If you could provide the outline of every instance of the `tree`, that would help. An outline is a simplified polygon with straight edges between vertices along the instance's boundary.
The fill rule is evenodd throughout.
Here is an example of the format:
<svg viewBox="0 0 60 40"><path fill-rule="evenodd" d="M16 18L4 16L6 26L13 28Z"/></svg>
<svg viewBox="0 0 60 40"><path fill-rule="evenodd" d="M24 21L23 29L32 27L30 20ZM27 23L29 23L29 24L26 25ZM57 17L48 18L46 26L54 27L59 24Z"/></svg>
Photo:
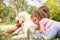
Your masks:
<svg viewBox="0 0 60 40"><path fill-rule="evenodd" d="M26 11L30 14L38 8L34 6L30 6L29 10Z"/></svg>
<svg viewBox="0 0 60 40"><path fill-rule="evenodd" d="M5 7L5 3L4 5L3 0L1 0L0 3L0 17L2 20L3 23L3 18L4 18L6 14L4 13Z"/></svg>
<svg viewBox="0 0 60 40"><path fill-rule="evenodd" d="M12 7L14 11L15 11L15 12L17 16L18 12L22 11L22 10L24 4L24 0L9 0L10 5L9 3L10 7L11 5L11 9Z"/></svg>
<svg viewBox="0 0 60 40"><path fill-rule="evenodd" d="M3 0L0 0L0 18L2 23L3 17L5 17L3 13L4 7L5 9L5 3L4 5Z"/></svg>
<svg viewBox="0 0 60 40"><path fill-rule="evenodd" d="M49 7L51 15L51 19L58 21L60 21L60 2L57 0L49 0L44 4Z"/></svg>
<svg viewBox="0 0 60 40"><path fill-rule="evenodd" d="M3 0L0 0L0 14L1 14L3 9L5 8L5 3L4 5Z"/></svg>

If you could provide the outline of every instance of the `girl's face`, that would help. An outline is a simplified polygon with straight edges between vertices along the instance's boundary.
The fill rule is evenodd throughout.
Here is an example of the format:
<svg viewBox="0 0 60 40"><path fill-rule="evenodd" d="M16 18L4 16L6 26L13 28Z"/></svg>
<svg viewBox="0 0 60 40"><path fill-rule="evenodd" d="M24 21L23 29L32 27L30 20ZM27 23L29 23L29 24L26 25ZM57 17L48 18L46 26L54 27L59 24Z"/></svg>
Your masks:
<svg viewBox="0 0 60 40"><path fill-rule="evenodd" d="M33 16L31 19L32 19L34 23L38 25L39 21L36 17Z"/></svg>

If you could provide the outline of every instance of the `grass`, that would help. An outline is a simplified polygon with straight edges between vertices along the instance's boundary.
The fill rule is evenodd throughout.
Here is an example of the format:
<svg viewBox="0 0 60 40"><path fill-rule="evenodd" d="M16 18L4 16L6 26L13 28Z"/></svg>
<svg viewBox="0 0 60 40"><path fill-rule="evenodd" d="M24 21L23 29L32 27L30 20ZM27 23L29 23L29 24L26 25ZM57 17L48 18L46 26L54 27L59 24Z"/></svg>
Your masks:
<svg viewBox="0 0 60 40"><path fill-rule="evenodd" d="M3 35L1 31L0 32L0 40L11 40L11 37L14 36L15 36L15 34ZM28 38L19 38L21 39L16 39L19 40L28 40ZM34 39L37 40L43 40L41 39ZM58 39L51 39L53 40L57 40ZM60 40L59 38L58 40L59 40ZM13 39L12 38L12 40L13 40Z"/></svg>
<svg viewBox="0 0 60 40"><path fill-rule="evenodd" d="M14 35L4 35L2 34L3 30L2 32L0 28L0 40L11 40L11 37ZM13 25L17 22L13 21L9 21L9 22L0 23L0 27L6 25Z"/></svg>
<svg viewBox="0 0 60 40"><path fill-rule="evenodd" d="M7 22L4 22L0 23L0 26L5 25L12 25L16 23L15 21L11 21Z"/></svg>
<svg viewBox="0 0 60 40"><path fill-rule="evenodd" d="M8 35L5 35L0 33L0 40L11 40L11 38L13 35L12 34Z"/></svg>
<svg viewBox="0 0 60 40"><path fill-rule="evenodd" d="M15 35L12 34L8 35L3 35L1 29L0 30L0 40L11 40L11 37ZM0 23L0 26L5 25L12 25L16 23L15 21L9 21L11 22ZM18 39L21 40L28 40L28 38L20 38L22 39ZM41 39L37 39L35 40L39 40ZM58 39L54 39L52 40L56 40ZM59 38L58 40L60 40Z"/></svg>

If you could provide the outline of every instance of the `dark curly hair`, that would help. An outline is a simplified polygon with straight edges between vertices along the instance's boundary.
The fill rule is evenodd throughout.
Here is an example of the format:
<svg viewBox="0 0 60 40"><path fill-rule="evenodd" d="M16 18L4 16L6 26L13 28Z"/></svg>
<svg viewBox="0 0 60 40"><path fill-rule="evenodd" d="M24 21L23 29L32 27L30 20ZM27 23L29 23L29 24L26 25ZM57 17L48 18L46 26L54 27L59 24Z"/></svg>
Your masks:
<svg viewBox="0 0 60 40"><path fill-rule="evenodd" d="M47 6L42 6L38 8L38 12L40 12L41 10L46 13L43 14L48 18L50 18L50 14L49 9Z"/></svg>
<svg viewBox="0 0 60 40"><path fill-rule="evenodd" d="M41 12L35 11L33 13L32 11L31 18L33 17L33 16L37 18L38 20L42 20L40 19L45 18L44 12L40 11Z"/></svg>
<svg viewBox="0 0 60 40"><path fill-rule="evenodd" d="M39 21L44 18L50 18L50 14L49 10L47 6L43 6L39 8L35 11L33 13L32 11L31 18L33 17L36 17ZM41 28L38 27L34 30L39 30Z"/></svg>
<svg viewBox="0 0 60 40"><path fill-rule="evenodd" d="M49 10L47 6L43 6L39 8L37 9L39 10L34 11L33 13L32 11L31 18L33 17L33 16L37 18L39 20L41 20L43 18L50 18L50 15Z"/></svg>

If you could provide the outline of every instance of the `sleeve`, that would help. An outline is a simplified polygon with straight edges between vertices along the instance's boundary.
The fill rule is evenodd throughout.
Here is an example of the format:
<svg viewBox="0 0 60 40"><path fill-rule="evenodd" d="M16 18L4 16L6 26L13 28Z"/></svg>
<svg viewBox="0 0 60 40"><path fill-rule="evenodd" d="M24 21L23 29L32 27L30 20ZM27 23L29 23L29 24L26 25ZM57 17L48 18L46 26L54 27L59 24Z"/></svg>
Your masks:
<svg viewBox="0 0 60 40"><path fill-rule="evenodd" d="M41 25L44 26L45 31L46 29L46 27L49 21L49 20L45 18L43 19L39 22L40 27Z"/></svg>
<svg viewBox="0 0 60 40"><path fill-rule="evenodd" d="M17 29L21 27L23 26L20 24L16 24Z"/></svg>
<svg viewBox="0 0 60 40"><path fill-rule="evenodd" d="M45 18L43 19L38 23L41 24L45 26L46 26L47 22L48 24L48 19Z"/></svg>

